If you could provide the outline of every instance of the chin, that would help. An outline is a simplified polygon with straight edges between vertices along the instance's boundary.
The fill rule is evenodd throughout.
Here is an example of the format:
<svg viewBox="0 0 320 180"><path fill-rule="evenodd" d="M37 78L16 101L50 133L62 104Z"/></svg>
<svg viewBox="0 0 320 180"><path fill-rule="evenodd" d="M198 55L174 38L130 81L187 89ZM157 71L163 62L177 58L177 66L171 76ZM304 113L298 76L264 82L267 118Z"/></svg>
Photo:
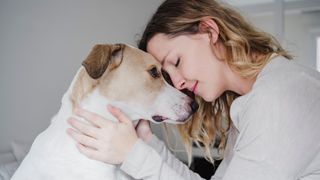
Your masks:
<svg viewBox="0 0 320 180"><path fill-rule="evenodd" d="M205 94L204 96L201 96L204 101L209 102L213 102L220 97L221 96L219 96L215 94L211 94L213 93L209 94Z"/></svg>
<svg viewBox="0 0 320 180"><path fill-rule="evenodd" d="M202 95L202 99L207 102L212 102L217 98L213 98L212 96L205 96L203 97Z"/></svg>

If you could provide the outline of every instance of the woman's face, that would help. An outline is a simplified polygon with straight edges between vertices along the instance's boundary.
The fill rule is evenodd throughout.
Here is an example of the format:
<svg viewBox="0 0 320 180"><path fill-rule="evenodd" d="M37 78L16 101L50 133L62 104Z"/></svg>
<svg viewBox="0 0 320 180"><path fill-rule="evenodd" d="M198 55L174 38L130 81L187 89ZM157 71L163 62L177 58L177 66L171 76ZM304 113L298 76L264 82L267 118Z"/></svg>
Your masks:
<svg viewBox="0 0 320 180"><path fill-rule="evenodd" d="M223 61L219 61L213 53L210 43L210 39L207 33L200 33L193 35L182 35L172 38L164 34L160 33L152 37L147 46L147 51L151 54L163 65L163 69L168 73L175 87L180 90L185 89L192 91L197 95L202 97L206 102L212 102L220 96L226 89L226 81L225 77L226 63Z"/></svg>

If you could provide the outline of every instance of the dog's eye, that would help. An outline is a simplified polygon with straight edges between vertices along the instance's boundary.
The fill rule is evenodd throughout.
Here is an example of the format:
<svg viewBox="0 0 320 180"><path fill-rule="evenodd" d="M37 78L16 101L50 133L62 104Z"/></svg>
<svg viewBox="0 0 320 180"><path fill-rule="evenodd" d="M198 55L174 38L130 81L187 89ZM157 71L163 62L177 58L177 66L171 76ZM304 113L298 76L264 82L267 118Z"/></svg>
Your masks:
<svg viewBox="0 0 320 180"><path fill-rule="evenodd" d="M154 78L159 78L160 77L160 73L158 71L156 67L154 67L149 70L150 75Z"/></svg>

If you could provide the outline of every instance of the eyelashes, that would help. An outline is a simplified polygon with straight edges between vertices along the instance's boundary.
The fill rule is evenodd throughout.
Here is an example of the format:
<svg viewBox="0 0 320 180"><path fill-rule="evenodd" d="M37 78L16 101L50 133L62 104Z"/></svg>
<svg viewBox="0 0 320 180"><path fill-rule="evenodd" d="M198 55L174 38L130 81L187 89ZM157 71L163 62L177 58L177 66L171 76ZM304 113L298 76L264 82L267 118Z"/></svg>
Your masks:
<svg viewBox="0 0 320 180"><path fill-rule="evenodd" d="M166 82L172 86L173 86L173 83L168 73L162 68L161 69L161 73L164 78Z"/></svg>
<svg viewBox="0 0 320 180"><path fill-rule="evenodd" d="M177 63L176 61L175 67L178 67L180 63L180 58L178 58Z"/></svg>

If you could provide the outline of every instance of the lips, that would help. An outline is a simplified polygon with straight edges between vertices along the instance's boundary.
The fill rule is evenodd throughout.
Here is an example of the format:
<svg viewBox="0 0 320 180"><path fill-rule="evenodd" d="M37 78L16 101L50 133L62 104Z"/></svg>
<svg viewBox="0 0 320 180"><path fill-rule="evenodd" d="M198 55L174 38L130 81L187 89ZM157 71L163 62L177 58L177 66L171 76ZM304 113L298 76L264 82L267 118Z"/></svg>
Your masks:
<svg viewBox="0 0 320 180"><path fill-rule="evenodd" d="M192 90L193 94L194 93L197 87L198 83L198 82L197 80Z"/></svg>

